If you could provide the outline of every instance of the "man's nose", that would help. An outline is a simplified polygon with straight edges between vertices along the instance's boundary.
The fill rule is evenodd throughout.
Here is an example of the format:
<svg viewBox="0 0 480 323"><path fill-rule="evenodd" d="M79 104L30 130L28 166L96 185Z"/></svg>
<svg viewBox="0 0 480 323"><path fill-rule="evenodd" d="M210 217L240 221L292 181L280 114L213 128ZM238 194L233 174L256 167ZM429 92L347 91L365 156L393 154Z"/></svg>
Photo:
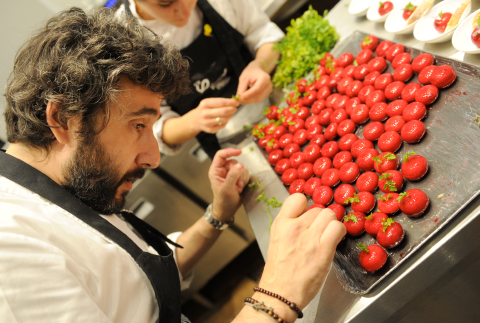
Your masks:
<svg viewBox="0 0 480 323"><path fill-rule="evenodd" d="M145 168L149 168L153 169L158 167L160 163L160 153L158 143L153 133L148 137L146 144L142 145L142 150L137 157L137 164Z"/></svg>

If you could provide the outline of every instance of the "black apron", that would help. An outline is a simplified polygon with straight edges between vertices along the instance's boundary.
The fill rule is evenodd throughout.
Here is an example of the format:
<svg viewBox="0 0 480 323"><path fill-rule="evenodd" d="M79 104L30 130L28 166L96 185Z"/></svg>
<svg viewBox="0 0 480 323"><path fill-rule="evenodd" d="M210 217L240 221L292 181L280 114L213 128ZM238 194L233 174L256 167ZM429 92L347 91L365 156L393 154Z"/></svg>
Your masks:
<svg viewBox="0 0 480 323"><path fill-rule="evenodd" d="M130 212L121 212L124 218L137 232L141 234L145 241L157 251L159 255L144 252L127 236L121 231L44 174L20 160L7 154L2 150L0 154L0 175L24 187L57 205L86 223L113 241L130 254L149 279L155 293L159 310L159 317L157 321L162 323L166 322L177 323L181 322L181 291L178 270L174 260L172 250L166 245L165 241L176 245L165 236Z"/></svg>
<svg viewBox="0 0 480 323"><path fill-rule="evenodd" d="M203 24L209 24L212 28L211 36L206 36L203 31L189 46L181 50L182 56L192 62L190 66L191 93L182 96L168 103L175 112L182 116L198 106L201 100L206 98L217 97L229 98L236 94L238 86L238 80L243 70L252 59L252 55L243 42L244 36L235 29L221 16L215 10L206 0L198 0L197 4L204 16ZM197 135L197 139L205 151L212 159L216 152L220 149L220 145L215 134L202 132ZM131 15L128 0L124 0L125 10Z"/></svg>

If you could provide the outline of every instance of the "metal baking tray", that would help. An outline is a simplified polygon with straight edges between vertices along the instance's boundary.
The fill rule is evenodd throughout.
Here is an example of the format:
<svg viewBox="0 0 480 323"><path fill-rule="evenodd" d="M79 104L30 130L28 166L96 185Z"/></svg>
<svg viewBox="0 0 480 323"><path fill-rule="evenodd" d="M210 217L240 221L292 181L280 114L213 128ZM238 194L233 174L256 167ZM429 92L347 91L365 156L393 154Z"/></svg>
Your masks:
<svg viewBox="0 0 480 323"><path fill-rule="evenodd" d="M389 256L386 265L376 273L369 273L363 270L359 263L360 250L355 246L360 242L369 245L375 243L375 239L365 233L357 238L348 237L339 244L334 259L334 266L341 285L348 291L355 294L366 294L452 219L461 210L480 193L480 126L472 120L480 113L480 68L447 58L432 54L435 58L435 65L451 65L457 71L457 80L453 85L440 91L439 98L428 110L428 116L424 121L427 131L423 139L418 144L409 144L404 142L401 149L396 153L400 160L405 153L415 151L429 161L429 172L421 181L411 182L405 180L403 191L414 188L422 189L430 198L430 206L424 215L416 219L409 218L402 213L393 216L394 220L402 225L406 233L401 245L387 251ZM331 52L337 58L344 52L350 52L355 56L361 49L361 41L367 34L356 31L337 44ZM424 52L416 49L405 47L405 51L415 57ZM362 138L364 126L359 126L356 131L357 137ZM392 68L389 64L388 73L394 73ZM409 82L417 82L416 76ZM348 207L347 212L352 210Z"/></svg>

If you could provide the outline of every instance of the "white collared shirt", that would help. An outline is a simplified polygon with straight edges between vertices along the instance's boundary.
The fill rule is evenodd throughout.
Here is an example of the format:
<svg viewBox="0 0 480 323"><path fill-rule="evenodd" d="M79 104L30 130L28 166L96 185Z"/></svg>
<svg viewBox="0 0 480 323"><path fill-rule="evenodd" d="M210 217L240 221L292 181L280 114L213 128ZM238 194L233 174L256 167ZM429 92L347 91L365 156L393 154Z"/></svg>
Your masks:
<svg viewBox="0 0 480 323"><path fill-rule="evenodd" d="M142 270L126 251L96 230L68 212L17 184L0 175L0 322L28 322L43 323L66 322L124 323L139 322L155 322L158 316L158 308L152 286ZM104 217L130 237L145 251L156 253L152 248L134 234L122 220L115 216ZM180 233L168 236L172 241L176 241ZM181 282L183 287L189 284L190 279Z"/></svg>

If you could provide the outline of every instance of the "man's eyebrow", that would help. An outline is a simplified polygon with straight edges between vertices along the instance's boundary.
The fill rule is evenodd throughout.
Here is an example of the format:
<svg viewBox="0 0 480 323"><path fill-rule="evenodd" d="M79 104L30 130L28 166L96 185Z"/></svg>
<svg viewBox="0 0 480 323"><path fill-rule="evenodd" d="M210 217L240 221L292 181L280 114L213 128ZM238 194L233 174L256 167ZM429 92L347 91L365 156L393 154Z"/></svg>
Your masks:
<svg viewBox="0 0 480 323"><path fill-rule="evenodd" d="M161 114L160 114L158 109L146 107L136 111L131 112L127 114L127 117L139 117L147 115L158 116L158 120L160 118Z"/></svg>

